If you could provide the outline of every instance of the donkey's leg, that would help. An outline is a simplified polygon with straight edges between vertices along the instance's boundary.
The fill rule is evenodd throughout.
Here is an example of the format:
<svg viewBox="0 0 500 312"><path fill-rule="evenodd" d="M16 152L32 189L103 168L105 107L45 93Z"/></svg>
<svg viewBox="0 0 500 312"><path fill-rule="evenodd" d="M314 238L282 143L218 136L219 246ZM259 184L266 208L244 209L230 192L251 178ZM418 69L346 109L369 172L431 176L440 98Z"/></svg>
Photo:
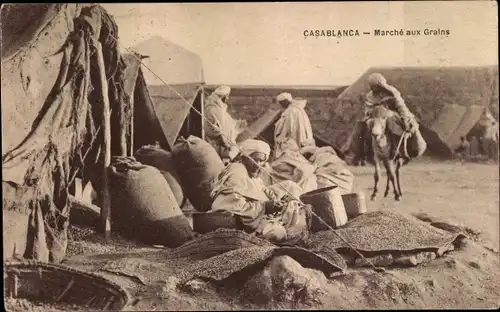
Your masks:
<svg viewBox="0 0 500 312"><path fill-rule="evenodd" d="M400 198L403 196L402 190L400 182L400 170L402 166L403 159L399 159L397 160L396 169L396 178L397 186Z"/></svg>
<svg viewBox="0 0 500 312"><path fill-rule="evenodd" d="M390 178L389 171L388 167L387 167L384 162L384 164L386 171L387 175L386 173L386 188L384 194L384 198L386 198L387 197L389 193L390 183Z"/></svg>
<svg viewBox="0 0 500 312"><path fill-rule="evenodd" d="M388 167L387 173L390 177L391 182L393 187L395 199L397 201L401 200L400 199L400 197L398 189L396 183L395 165L394 161L388 160L387 163L387 169Z"/></svg>
<svg viewBox="0 0 500 312"><path fill-rule="evenodd" d="M374 187L373 192L371 196L371 200L374 200L378 191L377 187L379 180L380 165L378 159L375 159L374 162L375 171L374 174Z"/></svg>

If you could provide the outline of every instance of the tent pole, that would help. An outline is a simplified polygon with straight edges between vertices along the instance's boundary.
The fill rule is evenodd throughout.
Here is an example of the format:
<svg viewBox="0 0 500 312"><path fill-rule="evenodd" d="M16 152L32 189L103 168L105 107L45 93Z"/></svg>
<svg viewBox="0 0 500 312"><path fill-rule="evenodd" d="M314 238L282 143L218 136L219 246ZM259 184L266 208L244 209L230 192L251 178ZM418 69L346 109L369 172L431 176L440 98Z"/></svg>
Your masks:
<svg viewBox="0 0 500 312"><path fill-rule="evenodd" d="M108 169L111 163L111 139L110 104L108 94L108 86L105 71L105 67L102 50L102 46L100 42L97 42L97 53L98 67L103 104L102 124L104 137L102 149L103 153L101 154L102 160L102 171L103 181L101 193L100 200L101 211L100 220L100 226L106 240L110 239L111 230L110 209L111 203L110 198Z"/></svg>
<svg viewBox="0 0 500 312"><path fill-rule="evenodd" d="M133 98L130 103L131 107L130 108L130 139L129 137L130 142L129 149L130 147L129 154L131 156L135 155L134 154L134 115L135 103ZM133 94L132 97L134 96Z"/></svg>
<svg viewBox="0 0 500 312"><path fill-rule="evenodd" d="M200 110L201 114L200 119L201 117L201 136L202 140L205 140L205 133L204 124L205 126L204 119L204 101L205 93L204 88L205 87L201 86L201 106Z"/></svg>

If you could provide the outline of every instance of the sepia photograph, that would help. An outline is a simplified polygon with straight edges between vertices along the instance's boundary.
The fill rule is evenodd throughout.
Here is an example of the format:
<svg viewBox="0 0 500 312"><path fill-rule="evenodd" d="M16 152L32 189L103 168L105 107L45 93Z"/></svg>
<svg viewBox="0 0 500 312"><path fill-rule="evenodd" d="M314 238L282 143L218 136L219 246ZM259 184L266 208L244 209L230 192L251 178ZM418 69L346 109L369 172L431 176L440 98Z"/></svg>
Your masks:
<svg viewBox="0 0 500 312"><path fill-rule="evenodd" d="M6 311L135 311L500 309L500 270L498 2L487 1L397 1L150 3L95 3L1 4L1 90L4 307Z"/></svg>

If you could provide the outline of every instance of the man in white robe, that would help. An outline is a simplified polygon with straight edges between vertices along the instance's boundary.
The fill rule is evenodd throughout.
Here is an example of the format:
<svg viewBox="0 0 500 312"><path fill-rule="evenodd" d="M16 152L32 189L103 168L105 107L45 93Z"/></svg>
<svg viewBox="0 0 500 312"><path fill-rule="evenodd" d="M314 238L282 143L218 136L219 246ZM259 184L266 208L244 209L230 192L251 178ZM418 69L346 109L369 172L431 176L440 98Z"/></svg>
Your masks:
<svg viewBox="0 0 500 312"><path fill-rule="evenodd" d="M232 213L240 219L244 230L275 242L280 242L303 238L308 235L310 226L310 213L307 208L294 198L298 198L302 193L301 187L290 181L279 185L265 186L263 181L260 177L261 171L270 156L270 147L267 143L257 140L246 140L240 146L241 152L237 158L224 169L215 182L215 186L211 195L214 200L212 206L212 211L227 211Z"/></svg>
<svg viewBox="0 0 500 312"><path fill-rule="evenodd" d="M277 101L285 110L275 125L274 138L275 142L274 159L280 157L281 153L280 145L288 139L293 139L300 148L307 146L315 145L311 123L305 109L307 102L306 100L293 99L290 93L282 93L277 96Z"/></svg>
<svg viewBox="0 0 500 312"><path fill-rule="evenodd" d="M231 90L229 86L220 86L215 89L211 95L207 97L205 101L204 114L206 118L204 121L205 123L205 138L214 148L222 159L228 158L232 154L231 149L236 143L237 137L240 131L240 127L244 126L241 122L234 119L232 117L227 110L227 103Z"/></svg>

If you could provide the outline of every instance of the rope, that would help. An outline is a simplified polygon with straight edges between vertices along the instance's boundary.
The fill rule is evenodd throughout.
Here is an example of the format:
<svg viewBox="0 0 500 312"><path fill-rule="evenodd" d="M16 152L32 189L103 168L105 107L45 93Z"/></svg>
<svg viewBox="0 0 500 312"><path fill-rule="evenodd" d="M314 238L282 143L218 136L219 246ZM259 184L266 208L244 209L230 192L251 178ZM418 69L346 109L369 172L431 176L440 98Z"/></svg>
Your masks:
<svg viewBox="0 0 500 312"><path fill-rule="evenodd" d="M135 57L140 63L143 66L149 71L166 86L172 90L187 105L198 114L209 124L216 129L218 128L213 124L199 111L193 106L180 94L171 86L167 83L150 68L137 56L128 48L122 45L117 38L110 34L109 33L109 37L111 37L116 41L118 45L122 46L125 50ZM357 250L344 238L338 233L318 215L314 211L310 210L313 215L315 216L325 225L332 231L350 248L372 268L376 272L383 272L386 271L382 268L377 267L367 259ZM261 166L250 157L248 158L272 179L274 181L293 199L304 205L300 199L295 197L292 193L271 175L265 168ZM230 142L232 146L236 147L240 153L244 153L240 147L240 146L231 141L224 133L220 133L220 135Z"/></svg>
<svg viewBox="0 0 500 312"><path fill-rule="evenodd" d="M404 132L402 136L401 134L401 136L396 149L395 154L392 160L393 161L395 160L399 153L399 150L403 141L404 137L405 139L405 134Z"/></svg>

